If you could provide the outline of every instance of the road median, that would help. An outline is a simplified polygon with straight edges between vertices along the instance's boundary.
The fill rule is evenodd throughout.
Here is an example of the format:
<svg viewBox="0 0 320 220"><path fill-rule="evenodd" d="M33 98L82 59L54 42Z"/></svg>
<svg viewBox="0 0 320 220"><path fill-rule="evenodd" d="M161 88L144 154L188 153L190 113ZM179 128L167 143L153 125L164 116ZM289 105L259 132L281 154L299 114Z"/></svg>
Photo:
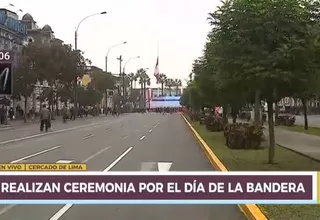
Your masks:
<svg viewBox="0 0 320 220"><path fill-rule="evenodd" d="M182 115L187 124L205 152L210 161L216 169L227 172L228 170L237 171L318 171L320 168L320 163L279 146L276 147L276 156L274 164L267 164L268 154L268 148L266 147L259 150L232 150L226 147L223 132L208 132L205 127L196 122L189 121L187 116ZM307 219L320 219L320 207L316 205L258 205L250 204L248 205L239 205L240 209L244 212L248 219L256 220L265 219L273 220L284 219L296 220Z"/></svg>

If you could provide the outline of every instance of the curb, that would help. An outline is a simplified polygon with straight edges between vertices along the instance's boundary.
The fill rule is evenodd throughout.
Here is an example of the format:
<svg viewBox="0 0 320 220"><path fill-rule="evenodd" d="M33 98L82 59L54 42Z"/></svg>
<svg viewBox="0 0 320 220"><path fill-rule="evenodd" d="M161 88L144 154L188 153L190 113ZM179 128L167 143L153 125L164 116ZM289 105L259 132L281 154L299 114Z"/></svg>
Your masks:
<svg viewBox="0 0 320 220"><path fill-rule="evenodd" d="M207 157L211 163L216 169L224 172L228 172L229 170L223 164L219 159L213 152L208 145L201 137L198 133L192 126L190 123L183 114L180 114L189 127L193 134L204 151ZM253 204L240 204L242 205L238 205L238 206L243 213L244 213L248 220L268 220L268 219L263 213L257 205Z"/></svg>

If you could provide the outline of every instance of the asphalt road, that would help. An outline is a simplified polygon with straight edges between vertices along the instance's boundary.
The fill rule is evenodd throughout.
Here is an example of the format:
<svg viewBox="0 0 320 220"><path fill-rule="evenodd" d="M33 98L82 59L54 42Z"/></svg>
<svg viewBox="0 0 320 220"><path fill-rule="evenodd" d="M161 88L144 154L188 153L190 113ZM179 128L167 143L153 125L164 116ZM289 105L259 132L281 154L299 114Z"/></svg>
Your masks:
<svg viewBox="0 0 320 220"><path fill-rule="evenodd" d="M184 121L179 114L165 115L150 113L146 114L129 114L118 117L101 117L77 120L66 124L57 121L53 125L53 131L48 133L39 133L39 125L30 125L8 130L0 131L0 163L14 162L19 163L55 163L61 160L66 160L72 163L87 163L88 170L95 171L101 171L107 168L111 171L158 171L157 162L172 162L171 171L212 171L213 167L209 162ZM54 205L0 205L0 220L100 220L104 219L115 220L206 220L217 219L230 220L241 220L246 219L236 205L76 205L72 206ZM123 157L116 164L112 165L119 157Z"/></svg>

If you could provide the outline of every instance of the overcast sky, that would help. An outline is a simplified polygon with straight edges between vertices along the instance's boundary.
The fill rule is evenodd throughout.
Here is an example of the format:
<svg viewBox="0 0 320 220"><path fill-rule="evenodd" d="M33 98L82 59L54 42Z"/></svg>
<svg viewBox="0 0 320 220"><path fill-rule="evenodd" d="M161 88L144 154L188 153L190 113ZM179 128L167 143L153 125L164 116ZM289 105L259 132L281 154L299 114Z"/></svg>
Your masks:
<svg viewBox="0 0 320 220"><path fill-rule="evenodd" d="M78 35L78 48L84 51L87 58L91 60L93 65L105 69L105 57L108 49L114 45L127 40L127 44L111 49L108 58L108 71L119 74L119 63L115 58L122 54L125 63L130 57L140 56L142 58L126 63L126 73L135 72L139 68L149 68L148 73L152 80L152 85L156 86L153 74L157 56L157 42L159 42L159 68L161 72L172 78L180 78L184 82L191 70L193 60L201 55L207 34L210 28L206 20L209 12L213 12L220 1L216 0L92 0L88 1L62 0L49 1L45 0L1 0L0 7L4 7L10 3L16 6L6 8L13 11L22 9L24 13L19 13L20 17L26 13L30 13L39 26L50 25L55 33L56 37L67 43L74 45L74 30L80 20L90 14L107 11L107 15L101 15L89 18L81 24Z"/></svg>

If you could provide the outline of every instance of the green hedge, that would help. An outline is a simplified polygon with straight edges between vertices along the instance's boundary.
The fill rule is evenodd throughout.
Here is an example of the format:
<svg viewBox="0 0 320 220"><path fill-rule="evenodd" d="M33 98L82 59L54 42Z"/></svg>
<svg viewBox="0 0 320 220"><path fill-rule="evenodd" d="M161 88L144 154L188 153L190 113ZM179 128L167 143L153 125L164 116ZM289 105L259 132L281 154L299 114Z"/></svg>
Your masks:
<svg viewBox="0 0 320 220"><path fill-rule="evenodd" d="M263 128L264 127L255 125L248 123L236 123L232 124L227 124L224 128L224 135L226 142L226 144L229 148L234 149L256 149L260 148L261 143L263 140Z"/></svg>

